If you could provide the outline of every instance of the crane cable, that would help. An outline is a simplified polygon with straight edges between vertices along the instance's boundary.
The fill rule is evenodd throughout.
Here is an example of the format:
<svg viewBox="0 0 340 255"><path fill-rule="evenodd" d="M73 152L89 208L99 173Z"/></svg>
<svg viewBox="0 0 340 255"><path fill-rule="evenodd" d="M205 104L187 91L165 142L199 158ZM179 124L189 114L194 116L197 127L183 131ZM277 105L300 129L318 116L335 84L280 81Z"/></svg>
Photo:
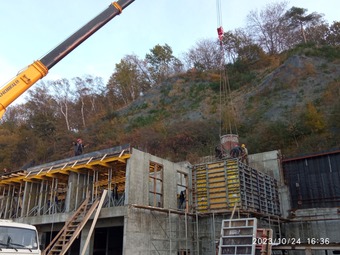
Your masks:
<svg viewBox="0 0 340 255"><path fill-rule="evenodd" d="M235 111L234 107L232 103L230 83L229 81L227 69L225 62L225 56L223 44L223 35L224 33L222 25L222 19L221 0L216 0L217 16L217 31L220 44L221 55L220 70L220 138L222 135L222 131L223 125L222 120L223 118L227 119L227 123L225 123L226 134L233 134L232 120L235 116ZM223 109L225 109L229 106L230 107L229 116L223 116ZM237 127L234 120L233 122L236 133L238 135Z"/></svg>

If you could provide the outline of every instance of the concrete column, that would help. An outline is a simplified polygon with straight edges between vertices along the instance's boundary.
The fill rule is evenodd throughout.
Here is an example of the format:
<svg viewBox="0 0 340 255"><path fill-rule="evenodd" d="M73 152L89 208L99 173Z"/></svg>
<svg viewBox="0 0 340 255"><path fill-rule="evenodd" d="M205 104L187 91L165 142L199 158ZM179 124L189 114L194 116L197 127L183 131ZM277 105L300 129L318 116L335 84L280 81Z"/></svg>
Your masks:
<svg viewBox="0 0 340 255"><path fill-rule="evenodd" d="M77 174L79 173L70 172L68 180L68 188L66 196L65 204L65 208L66 212L71 212L77 209L79 205L83 202L86 196L86 187L85 187L87 175L85 174Z"/></svg>
<svg viewBox="0 0 340 255"><path fill-rule="evenodd" d="M25 187L23 193L24 191L23 200L21 213L21 217L25 217L26 215L28 204L29 197L30 193L30 184L32 183L26 182L25 183Z"/></svg>

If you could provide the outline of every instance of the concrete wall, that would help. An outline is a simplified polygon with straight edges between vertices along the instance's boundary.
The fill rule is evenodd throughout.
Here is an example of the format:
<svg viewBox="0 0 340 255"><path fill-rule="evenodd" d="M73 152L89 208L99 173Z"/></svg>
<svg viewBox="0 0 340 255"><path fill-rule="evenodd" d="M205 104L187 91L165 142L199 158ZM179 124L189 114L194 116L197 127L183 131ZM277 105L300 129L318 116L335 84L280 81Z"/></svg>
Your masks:
<svg viewBox="0 0 340 255"><path fill-rule="evenodd" d="M176 254L179 248L177 242L171 242L172 225L179 225L179 220L180 216L177 214L173 214L170 221L174 223L169 224L167 210L177 209L177 171L186 172L191 179L189 174L190 170L185 164L177 164L141 151L134 149L128 162L126 172L126 198L125 203L149 207L149 170L150 162L154 162L163 166L163 203L162 212L151 209L142 209L129 206L127 215L124 219L124 255L137 254L156 254L161 251L160 255L167 250L167 254ZM183 230L178 232L185 233L185 225L183 225Z"/></svg>
<svg viewBox="0 0 340 255"><path fill-rule="evenodd" d="M126 197L125 204L149 205L149 168L150 162L154 162L163 166L163 208L170 209L177 209L177 170L187 174L191 179L189 168L184 164L180 164L174 163L169 161L138 150L134 148L132 154L128 162L126 172L126 185L125 189L126 193Z"/></svg>
<svg viewBox="0 0 340 255"><path fill-rule="evenodd" d="M293 237L300 238L304 240L308 238L329 238L331 242L339 243L340 237L340 217L338 208L317 208L313 209L306 209L296 210L293 216L292 221L285 225L284 231L287 237Z"/></svg>
<svg viewBox="0 0 340 255"><path fill-rule="evenodd" d="M124 246L123 255L131 255L129 254L141 255L162 254L177 255L179 250L186 250L191 251L191 255L193 250L192 233L192 218L189 216L168 212L166 210L162 211L158 211L133 207L129 207L129 211L124 223Z"/></svg>
<svg viewBox="0 0 340 255"><path fill-rule="evenodd" d="M249 166L257 170L267 174L273 177L278 181L282 181L282 178L280 172L280 167L281 169L280 162L280 151L276 150L272 151L264 152L263 153L251 154L249 156Z"/></svg>
<svg viewBox="0 0 340 255"><path fill-rule="evenodd" d="M253 168L257 170L265 173L275 178L278 182L278 188L280 200L281 215L284 217L288 217L290 213L291 207L290 195L289 191L288 186L285 185L284 180L281 164L280 157L281 159L281 154L279 150L271 151L249 155L249 165Z"/></svg>

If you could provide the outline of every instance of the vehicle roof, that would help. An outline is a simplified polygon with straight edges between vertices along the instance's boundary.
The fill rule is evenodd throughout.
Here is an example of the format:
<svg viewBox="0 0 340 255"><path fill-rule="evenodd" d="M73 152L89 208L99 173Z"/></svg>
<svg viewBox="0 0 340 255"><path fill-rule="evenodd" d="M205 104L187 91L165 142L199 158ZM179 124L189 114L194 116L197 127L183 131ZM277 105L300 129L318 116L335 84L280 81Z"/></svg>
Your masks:
<svg viewBox="0 0 340 255"><path fill-rule="evenodd" d="M24 228L29 229L36 230L36 227L35 226L23 223L14 222L10 220L4 220L0 219L0 227L3 226L11 227Z"/></svg>

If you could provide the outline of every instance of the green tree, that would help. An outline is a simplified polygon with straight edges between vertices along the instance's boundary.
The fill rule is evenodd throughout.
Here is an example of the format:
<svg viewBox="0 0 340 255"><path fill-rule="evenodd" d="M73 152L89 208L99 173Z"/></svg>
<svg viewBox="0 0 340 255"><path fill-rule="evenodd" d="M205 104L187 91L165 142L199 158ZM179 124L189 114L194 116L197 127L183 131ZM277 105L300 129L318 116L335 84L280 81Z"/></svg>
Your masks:
<svg viewBox="0 0 340 255"><path fill-rule="evenodd" d="M141 65L137 62L135 57L127 55L119 62L121 63L116 64L115 71L111 76L108 82L107 87L109 93L113 99L117 101L119 105L124 105L128 104L136 99L150 87L150 83L148 82L148 78L145 74L144 70L141 69Z"/></svg>
<svg viewBox="0 0 340 255"><path fill-rule="evenodd" d="M332 25L329 28L328 32L326 36L326 40L328 44L335 46L339 46L340 44L340 22L336 21L334 21Z"/></svg>
<svg viewBox="0 0 340 255"><path fill-rule="evenodd" d="M289 23L290 28L294 29L298 28L300 31L304 43L307 43L307 39L305 31L305 27L310 25L313 26L319 25L322 19L322 15L315 12L306 15L307 9L296 7L292 7L286 12L284 17Z"/></svg>
<svg viewBox="0 0 340 255"><path fill-rule="evenodd" d="M177 71L180 64L180 61L176 58L173 56L173 52L171 47L170 46L166 44L164 46L160 46L159 44L153 48L149 51L152 53L146 54L145 59L148 64L148 70L154 84L160 84L167 77L174 72L175 68Z"/></svg>
<svg viewBox="0 0 340 255"><path fill-rule="evenodd" d="M234 32L230 31L225 32L223 35L223 47L225 51L226 58L229 62L234 63L237 59L242 58L244 57L243 53L245 53L245 49L250 48L253 44L252 38L243 30L241 29L236 29Z"/></svg>
<svg viewBox="0 0 340 255"><path fill-rule="evenodd" d="M25 102L26 108L27 123L32 129L35 134L43 139L48 139L54 135L56 128L56 124L57 120L56 118L55 111L56 103L51 95L49 90L45 83L41 82L34 87L34 89L28 91L28 99L26 103Z"/></svg>
<svg viewBox="0 0 340 255"><path fill-rule="evenodd" d="M306 130L311 132L312 133L319 133L323 132L326 126L325 123L324 117L316 108L312 103L307 103L306 107L306 111L303 113L302 117L304 121L306 129Z"/></svg>

